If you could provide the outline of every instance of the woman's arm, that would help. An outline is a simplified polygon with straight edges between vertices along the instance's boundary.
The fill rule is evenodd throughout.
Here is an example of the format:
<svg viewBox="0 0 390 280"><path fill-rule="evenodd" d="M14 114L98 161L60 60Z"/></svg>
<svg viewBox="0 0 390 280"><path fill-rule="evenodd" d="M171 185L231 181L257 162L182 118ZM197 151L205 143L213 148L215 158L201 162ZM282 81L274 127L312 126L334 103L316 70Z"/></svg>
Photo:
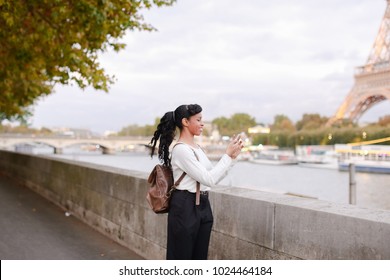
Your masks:
<svg viewBox="0 0 390 280"><path fill-rule="evenodd" d="M224 177L232 162L232 158L225 153L215 166L212 166L207 157L201 150L198 150L197 153L199 160L196 157L192 148L187 145L177 145L172 152L172 157L175 164L190 177L204 185L211 187L213 187ZM207 169L206 166L212 167Z"/></svg>

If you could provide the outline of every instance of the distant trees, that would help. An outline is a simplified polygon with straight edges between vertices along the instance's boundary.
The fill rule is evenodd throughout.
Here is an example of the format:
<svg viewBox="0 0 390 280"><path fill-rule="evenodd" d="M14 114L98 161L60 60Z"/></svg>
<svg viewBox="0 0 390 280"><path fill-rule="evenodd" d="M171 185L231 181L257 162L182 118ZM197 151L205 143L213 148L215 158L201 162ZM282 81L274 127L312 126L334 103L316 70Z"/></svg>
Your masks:
<svg viewBox="0 0 390 280"><path fill-rule="evenodd" d="M375 126L367 127L359 127L337 128L322 128L310 130L305 130L293 132L274 131L269 134L263 134L254 136L253 143L255 145L261 144L266 145L275 145L281 147L286 147L293 148L298 145L331 145L345 143L350 143L374 140L389 137L390 133L390 127L386 127L386 128ZM389 145L390 141L382 142L383 145Z"/></svg>
<svg viewBox="0 0 390 280"><path fill-rule="evenodd" d="M304 114L301 120L299 120L296 124L296 128L298 131L303 130L308 130L317 129L324 126L327 122L329 118L325 117L322 117L318 114Z"/></svg>
<svg viewBox="0 0 390 280"><path fill-rule="evenodd" d="M218 128L219 132L221 135L232 136L239 133L243 132L247 132L249 128L256 125L256 123L255 118L245 113L237 113L228 118L224 117L220 117L213 120L212 123L213 124Z"/></svg>
<svg viewBox="0 0 390 280"><path fill-rule="evenodd" d="M20 125L15 127L16 126L6 125L1 125L0 123L0 134L8 134L6 133L15 134L23 134L46 135L50 135L54 133L49 129L44 127L40 129L37 129L29 127L25 124Z"/></svg>
<svg viewBox="0 0 390 280"><path fill-rule="evenodd" d="M381 117L378 122L362 127L347 121L339 123L337 127L325 127L328 117L322 117L318 114L304 114L301 119L293 127L291 121L285 115L279 115L275 116L274 122L271 126L271 132L268 134L261 134L253 137L253 144L275 145L281 147L288 147L292 148L298 145L331 145L339 143L345 143L360 142L378 139L385 138L390 136L390 116ZM390 144L390 142L385 142L381 144Z"/></svg>
<svg viewBox="0 0 390 280"><path fill-rule="evenodd" d="M378 125L384 127L389 127L390 125L390 115L386 115L386 116L380 118L378 122Z"/></svg>
<svg viewBox="0 0 390 280"><path fill-rule="evenodd" d="M154 125L150 125L140 126L136 124L130 125L123 128L117 134L117 136L152 136L158 125L160 120L161 119L157 118L156 117Z"/></svg>
<svg viewBox="0 0 390 280"><path fill-rule="evenodd" d="M274 118L274 122L271 126L271 131L279 131L292 132L296 131L296 129L293 123L287 116L283 115L276 115Z"/></svg>
<svg viewBox="0 0 390 280"><path fill-rule="evenodd" d="M107 75L98 62L98 55L110 49L117 51L124 48L124 44L119 42L127 30L153 30L153 27L143 22L140 10L150 8L153 4L157 6L170 5L176 0L111 0L99 1L79 0L75 1L61 0L48 0L32 1L15 0L0 2L0 121L4 119L21 118L29 112L29 108L38 97L50 94L55 84L74 84L82 88L91 86L99 90L108 91L109 85L113 83L114 78Z"/></svg>

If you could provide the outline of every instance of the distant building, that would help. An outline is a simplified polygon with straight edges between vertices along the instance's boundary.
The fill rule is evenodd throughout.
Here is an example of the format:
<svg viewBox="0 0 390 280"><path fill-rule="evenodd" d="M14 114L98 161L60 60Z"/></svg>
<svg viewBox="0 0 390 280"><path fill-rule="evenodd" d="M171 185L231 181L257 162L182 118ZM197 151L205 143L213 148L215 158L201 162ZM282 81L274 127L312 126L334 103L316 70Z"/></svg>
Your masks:
<svg viewBox="0 0 390 280"><path fill-rule="evenodd" d="M270 133L270 129L271 128L260 125L256 125L256 126L249 128L248 131L249 134L268 134Z"/></svg>

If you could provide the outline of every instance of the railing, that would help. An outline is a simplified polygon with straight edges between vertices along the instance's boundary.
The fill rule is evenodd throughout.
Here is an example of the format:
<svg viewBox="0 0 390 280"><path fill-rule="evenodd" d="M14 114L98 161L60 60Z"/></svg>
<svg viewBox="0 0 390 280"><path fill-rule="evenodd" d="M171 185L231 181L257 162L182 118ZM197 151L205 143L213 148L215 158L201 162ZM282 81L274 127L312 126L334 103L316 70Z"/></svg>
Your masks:
<svg viewBox="0 0 390 280"><path fill-rule="evenodd" d="M369 64L355 68L355 76L363 75L366 74L382 72L386 71L390 71L390 61L384 61L373 64Z"/></svg>

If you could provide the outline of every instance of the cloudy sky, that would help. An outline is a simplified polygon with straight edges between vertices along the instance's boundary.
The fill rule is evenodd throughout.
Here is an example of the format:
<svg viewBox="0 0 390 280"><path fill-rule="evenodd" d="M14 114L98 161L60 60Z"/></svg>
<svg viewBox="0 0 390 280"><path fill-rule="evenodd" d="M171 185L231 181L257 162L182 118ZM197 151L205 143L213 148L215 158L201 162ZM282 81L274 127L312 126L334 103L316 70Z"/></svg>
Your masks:
<svg viewBox="0 0 390 280"><path fill-rule="evenodd" d="M202 106L204 119L209 120L222 116L229 117L235 113L247 113L254 117L258 123L272 123L276 114L284 114L294 121L299 120L304 113L317 113L329 117L333 115L352 87L354 68L365 64L377 33L386 7L385 0L231 0L178 0L174 6L154 9L143 13L146 21L157 28L158 32L130 32L123 40L128 46L119 53L110 52L101 56L101 63L109 75L115 75L116 81L109 93L98 92L90 88L83 91L74 86L58 86L55 93L37 102L31 122L33 126L87 128L97 132L120 129L131 124L153 124L155 119L183 104L197 103ZM362 117L361 121L374 121L390 112L390 102L385 101L371 109Z"/></svg>

